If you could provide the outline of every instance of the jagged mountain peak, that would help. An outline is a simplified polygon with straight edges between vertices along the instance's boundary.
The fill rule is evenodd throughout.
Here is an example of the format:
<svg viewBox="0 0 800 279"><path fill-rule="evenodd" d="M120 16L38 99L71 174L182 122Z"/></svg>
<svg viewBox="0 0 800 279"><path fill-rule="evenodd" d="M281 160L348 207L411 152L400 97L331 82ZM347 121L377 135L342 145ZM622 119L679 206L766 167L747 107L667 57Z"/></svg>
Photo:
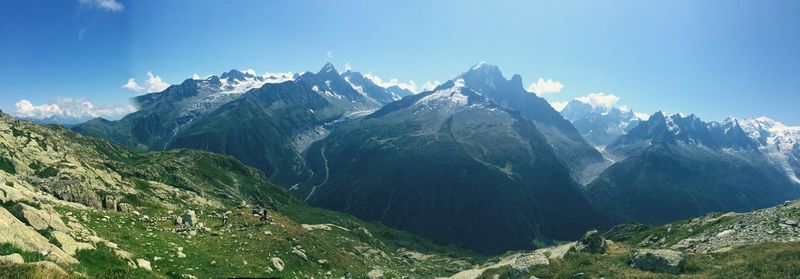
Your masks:
<svg viewBox="0 0 800 279"><path fill-rule="evenodd" d="M318 75L336 75L338 76L339 74L335 67L332 63L328 62L323 66L317 74Z"/></svg>
<svg viewBox="0 0 800 279"><path fill-rule="evenodd" d="M255 78L255 72L251 70L248 70L242 71L235 69L233 69L229 71L224 73L219 77L222 79L238 80L241 81L246 79L247 78Z"/></svg>
<svg viewBox="0 0 800 279"><path fill-rule="evenodd" d="M481 61L477 63L472 67L471 67L469 71L473 71L492 72L500 72L499 68L497 65L491 64L485 61Z"/></svg>

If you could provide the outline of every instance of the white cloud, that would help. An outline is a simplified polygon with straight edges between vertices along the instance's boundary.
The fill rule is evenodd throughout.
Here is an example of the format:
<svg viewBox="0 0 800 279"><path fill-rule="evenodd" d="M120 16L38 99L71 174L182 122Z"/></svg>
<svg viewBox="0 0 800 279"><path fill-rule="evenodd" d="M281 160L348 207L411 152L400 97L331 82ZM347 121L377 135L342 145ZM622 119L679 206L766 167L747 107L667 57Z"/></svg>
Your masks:
<svg viewBox="0 0 800 279"><path fill-rule="evenodd" d="M250 68L247 69L242 72L248 74L255 76L257 75L256 71Z"/></svg>
<svg viewBox="0 0 800 279"><path fill-rule="evenodd" d="M160 77L153 74L152 72L148 71L147 74L148 77L144 86L138 84L135 80L135 78L130 78L126 83L121 86L122 88L137 92L146 92L144 93L160 92L164 90L171 85L163 81Z"/></svg>
<svg viewBox="0 0 800 279"><path fill-rule="evenodd" d="M649 119L650 115L651 114L646 113L634 112L635 117L639 118L640 119L645 121Z"/></svg>
<svg viewBox="0 0 800 279"><path fill-rule="evenodd" d="M568 103L567 101L551 101L553 102L549 102L551 106L552 107L557 111L562 111L563 109Z"/></svg>
<svg viewBox="0 0 800 279"><path fill-rule="evenodd" d="M349 62L344 65L344 70L347 71L352 71L352 68Z"/></svg>
<svg viewBox="0 0 800 279"><path fill-rule="evenodd" d="M380 77L369 72L364 74L364 78L365 77L370 80L377 85L386 88L393 86L397 86L403 89L405 89L415 93L417 93L417 86L413 80L411 80L408 82L399 82L397 78L393 78L387 81L383 81Z"/></svg>
<svg viewBox="0 0 800 279"><path fill-rule="evenodd" d="M109 11L115 12L119 12L124 10L124 6L116 0L77 0L80 4Z"/></svg>
<svg viewBox="0 0 800 279"><path fill-rule="evenodd" d="M202 79L199 74L195 73L192 75L192 79L197 80L198 80Z"/></svg>
<svg viewBox="0 0 800 279"><path fill-rule="evenodd" d="M591 93L586 96L579 97L574 99L581 102L589 104L595 107L603 107L609 109L613 107L618 102L620 98L612 94L607 94L600 92L598 93Z"/></svg>
<svg viewBox="0 0 800 279"><path fill-rule="evenodd" d="M537 82L533 83L528 87L528 91L536 94L540 96L551 93L555 93L559 92L563 89L564 85L558 81L555 81L551 79L547 79L539 78Z"/></svg>
<svg viewBox="0 0 800 279"><path fill-rule="evenodd" d="M56 116L65 118L84 119L99 117L112 118L117 118L132 112L136 111L135 106L131 105L109 106L98 106L85 99L63 98L58 98L55 102L51 103L36 105L25 99L18 101L15 105L16 108L15 115L19 117L39 119Z"/></svg>
<svg viewBox="0 0 800 279"><path fill-rule="evenodd" d="M135 78L129 78L127 82L124 84L122 86L123 89L126 89L139 92L140 91L144 90L144 88L140 86L136 83Z"/></svg>
<svg viewBox="0 0 800 279"><path fill-rule="evenodd" d="M426 81L422 87L421 93L422 92L424 92L433 90L441 84L440 81L436 80L432 81L434 82L428 81Z"/></svg>
<svg viewBox="0 0 800 279"><path fill-rule="evenodd" d="M333 52L329 50L330 51L326 51L326 56L329 60L330 59L334 57L333 55Z"/></svg>

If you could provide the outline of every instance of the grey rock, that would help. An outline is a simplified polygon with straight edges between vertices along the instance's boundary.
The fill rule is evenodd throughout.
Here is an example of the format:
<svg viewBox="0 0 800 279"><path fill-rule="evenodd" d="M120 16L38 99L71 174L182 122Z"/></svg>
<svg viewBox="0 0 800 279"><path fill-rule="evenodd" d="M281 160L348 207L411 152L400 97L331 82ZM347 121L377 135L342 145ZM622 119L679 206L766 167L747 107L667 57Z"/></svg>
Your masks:
<svg viewBox="0 0 800 279"><path fill-rule="evenodd" d="M539 252L535 252L529 254L521 255L515 259L511 265L511 269L509 274L511 278L521 278L530 271L531 267L539 265L549 265L549 261L545 255Z"/></svg>
<svg viewBox="0 0 800 279"><path fill-rule="evenodd" d="M134 211L135 209L133 206L127 203L119 203L117 206L119 211L121 212L125 212L125 213Z"/></svg>
<svg viewBox="0 0 800 279"><path fill-rule="evenodd" d="M198 223L198 220L196 214L194 210L186 210L181 216L182 225L183 224L190 225L190 226L194 225Z"/></svg>
<svg viewBox="0 0 800 279"><path fill-rule="evenodd" d="M384 274L382 270L379 268L375 268L366 274L365 278L368 279L380 279L384 278Z"/></svg>
<svg viewBox="0 0 800 279"><path fill-rule="evenodd" d="M105 209L117 211L117 205L118 199L110 194L105 196L103 202L103 206Z"/></svg>
<svg viewBox="0 0 800 279"><path fill-rule="evenodd" d="M283 271L285 267L285 265L281 258L276 257L272 257L270 260L274 268L278 271Z"/></svg>
<svg viewBox="0 0 800 279"><path fill-rule="evenodd" d="M137 266L139 268L141 268L147 270L152 271L151 263L145 259L141 258L140 258L136 260Z"/></svg>
<svg viewBox="0 0 800 279"><path fill-rule="evenodd" d="M93 208L100 209L103 207L103 203L98 195L87 186L83 184L80 180L74 179L47 179L41 184L42 190L50 193L57 198L63 200L82 204Z"/></svg>
<svg viewBox="0 0 800 279"><path fill-rule="evenodd" d="M655 250L651 249L640 249L633 252L631 259L631 267L649 271L677 274L683 270L686 261L682 252L664 249Z"/></svg>
<svg viewBox="0 0 800 279"><path fill-rule="evenodd" d="M12 214L20 220L26 223L32 227L37 230L44 230L49 228L49 224L43 215L39 210L28 205L23 203L16 204L18 205L13 206L11 210Z"/></svg>
<svg viewBox="0 0 800 279"><path fill-rule="evenodd" d="M0 264L24 264L24 258L19 254L15 253L13 254L2 256L0 256Z"/></svg>
<svg viewBox="0 0 800 279"><path fill-rule="evenodd" d="M63 251L70 255L74 256L78 248L78 244L72 237L65 233L60 231L52 231L51 235L58 243L61 247Z"/></svg>
<svg viewBox="0 0 800 279"><path fill-rule="evenodd" d="M582 238L569 250L568 255L575 252L582 252L598 254L602 254L607 252L608 246L604 238L601 233L596 230L590 230L584 234Z"/></svg>

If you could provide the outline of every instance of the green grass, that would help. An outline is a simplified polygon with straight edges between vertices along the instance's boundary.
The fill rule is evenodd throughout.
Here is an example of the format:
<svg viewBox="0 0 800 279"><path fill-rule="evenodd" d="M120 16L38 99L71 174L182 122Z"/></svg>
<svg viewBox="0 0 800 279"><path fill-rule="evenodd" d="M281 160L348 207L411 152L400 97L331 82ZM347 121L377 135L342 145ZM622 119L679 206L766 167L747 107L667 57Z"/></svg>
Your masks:
<svg viewBox="0 0 800 279"><path fill-rule="evenodd" d="M26 262L34 262L43 260L46 258L38 252L26 251L21 249L9 243L0 243L0 255L8 255L16 253L20 254Z"/></svg>
<svg viewBox="0 0 800 279"><path fill-rule="evenodd" d="M728 252L709 254L687 254L686 259L686 265L683 272L678 275L648 272L632 268L628 264L633 247L623 243L619 243L611 246L608 254L601 255L582 253L578 253L563 259L551 259L549 265L536 266L532 268L528 274L522 277L535 276L539 278L575 278L576 274L583 273L585 277L580 278L738 278L800 278L800 243L766 243L750 246L736 248ZM500 275L500 279L508 277L510 270L509 266L486 271L478 278L491 278L495 275Z"/></svg>
<svg viewBox="0 0 800 279"><path fill-rule="evenodd" d="M111 249L103 245L98 245L97 249L93 250L79 250L75 257L80 261L80 265L76 269L83 272L92 277L97 278L157 278L154 273L141 269L134 269L130 267L126 261L117 257Z"/></svg>
<svg viewBox="0 0 800 279"><path fill-rule="evenodd" d="M4 157L0 157L0 170L2 170L10 174L16 174L16 168L12 161Z"/></svg>

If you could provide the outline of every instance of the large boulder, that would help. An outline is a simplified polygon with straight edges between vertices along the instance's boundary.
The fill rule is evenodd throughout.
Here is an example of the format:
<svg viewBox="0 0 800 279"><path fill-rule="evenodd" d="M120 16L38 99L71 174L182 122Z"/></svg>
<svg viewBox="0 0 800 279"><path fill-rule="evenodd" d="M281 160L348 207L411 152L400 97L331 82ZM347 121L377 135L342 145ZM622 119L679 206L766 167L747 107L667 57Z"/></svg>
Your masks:
<svg viewBox="0 0 800 279"><path fill-rule="evenodd" d="M532 267L539 265L549 265L549 261L547 257L543 254L539 252L532 253L518 256L511 265L511 268L509 274L511 278L520 278L528 273Z"/></svg>
<svg viewBox="0 0 800 279"><path fill-rule="evenodd" d="M25 263L24 258L19 254L15 253L13 254L2 256L0 256L0 264L23 264Z"/></svg>
<svg viewBox="0 0 800 279"><path fill-rule="evenodd" d="M72 237L67 234L63 232L57 231L53 231L51 235L61 247L63 251L73 256L75 255L78 248L78 244Z"/></svg>
<svg viewBox="0 0 800 279"><path fill-rule="evenodd" d="M48 222L43 215L39 210L33 207L23 203L18 203L11 209L14 216L20 220L26 223L32 227L37 230L45 230L49 228Z"/></svg>
<svg viewBox="0 0 800 279"><path fill-rule="evenodd" d="M131 212L135 210L134 206L130 204L126 203L120 203L116 206L118 206L118 210L121 212Z"/></svg>
<svg viewBox="0 0 800 279"><path fill-rule="evenodd" d="M79 262L73 257L66 253L58 247L50 243L47 238L41 235L31 227L26 225L4 208L0 207L0 226L2 233L0 233L0 243L9 243L14 245L23 250L29 251L42 252L46 253L48 258L60 263L71 264L75 264Z"/></svg>
<svg viewBox="0 0 800 279"><path fill-rule="evenodd" d="M151 263L147 260L142 258L136 259L137 267L140 268L147 270L152 271Z"/></svg>
<svg viewBox="0 0 800 279"><path fill-rule="evenodd" d="M76 179L46 179L41 185L43 190L50 193L57 198L63 200L82 204L97 209L101 209L103 205L103 202L97 194L88 186Z"/></svg>
<svg viewBox="0 0 800 279"><path fill-rule="evenodd" d="M366 274L365 278L368 279L380 279L384 278L384 272L379 268L375 268Z"/></svg>
<svg viewBox="0 0 800 279"><path fill-rule="evenodd" d="M660 249L656 250L650 249L638 249L632 254L630 263L631 267L649 271L677 274L681 272L684 269L686 260L683 253L674 250Z"/></svg>
<svg viewBox="0 0 800 279"><path fill-rule="evenodd" d="M110 210L116 211L117 209L117 198L111 195L107 195L104 197L103 204L104 208Z"/></svg>
<svg viewBox="0 0 800 279"><path fill-rule="evenodd" d="M608 250L608 246L604 237L596 230L591 230L586 232L583 236L575 245L571 247L568 253L569 254L576 252L582 252L598 254L606 253Z"/></svg>
<svg viewBox="0 0 800 279"><path fill-rule="evenodd" d="M181 223L187 225L191 226L196 224L198 223L198 219L194 210L186 210L181 216Z"/></svg>
<svg viewBox="0 0 800 279"><path fill-rule="evenodd" d="M54 230L65 232L69 231L68 227L64 223L61 219L61 216L54 212L49 212L35 208L29 205L22 203L20 203L12 207L12 213L19 219L29 224L37 230L44 230L50 228Z"/></svg>
<svg viewBox="0 0 800 279"><path fill-rule="evenodd" d="M273 257L270 259L273 266L277 271L283 271L283 270L285 267L285 265L281 258L275 257Z"/></svg>

